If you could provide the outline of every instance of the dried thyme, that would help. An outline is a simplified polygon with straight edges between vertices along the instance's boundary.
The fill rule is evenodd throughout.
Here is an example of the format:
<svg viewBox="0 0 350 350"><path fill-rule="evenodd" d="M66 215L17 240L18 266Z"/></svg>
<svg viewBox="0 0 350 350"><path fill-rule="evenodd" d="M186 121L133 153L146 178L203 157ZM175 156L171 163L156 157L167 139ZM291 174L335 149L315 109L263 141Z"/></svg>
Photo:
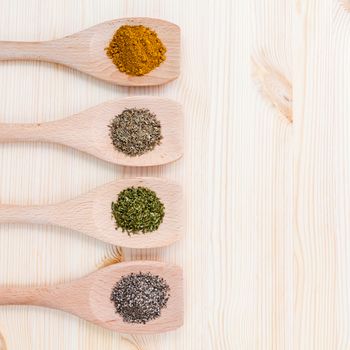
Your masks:
<svg viewBox="0 0 350 350"><path fill-rule="evenodd" d="M145 187L129 187L119 193L117 201L111 203L112 215L115 218L116 228L121 228L123 232L126 231L129 235L134 234L150 232L157 230L162 222L164 217L164 205L157 196L155 192Z"/></svg>
<svg viewBox="0 0 350 350"><path fill-rule="evenodd" d="M133 108L131 109L126 109L120 114L114 117L109 126L110 132L110 137L115 148L119 151L129 156L139 156L154 149L156 145L160 144L162 138L161 131L161 125L155 114L151 113L148 109L139 109Z"/></svg>
<svg viewBox="0 0 350 350"><path fill-rule="evenodd" d="M116 313L120 314L124 322L144 324L149 321L158 318L161 314L161 310L166 307L170 294L169 295L170 288L164 279L156 275L149 273L140 273L136 274L132 273L122 277L113 287L110 299L114 304Z"/></svg>
<svg viewBox="0 0 350 350"><path fill-rule="evenodd" d="M140 76L148 73L160 65L166 58L166 49L161 41L158 37L156 32L147 27L140 25L135 26L123 25L115 33L107 48L105 49L108 57L112 59L113 62L121 72L125 73L132 76Z"/></svg>

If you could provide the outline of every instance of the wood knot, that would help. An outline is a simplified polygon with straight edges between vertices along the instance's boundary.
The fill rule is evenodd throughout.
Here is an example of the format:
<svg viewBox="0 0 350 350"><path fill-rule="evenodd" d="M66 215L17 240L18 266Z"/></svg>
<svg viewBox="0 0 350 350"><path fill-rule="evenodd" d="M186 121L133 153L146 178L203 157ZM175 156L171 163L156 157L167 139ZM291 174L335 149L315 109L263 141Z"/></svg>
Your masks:
<svg viewBox="0 0 350 350"><path fill-rule="evenodd" d="M98 268L101 268L106 267L110 265L122 262L124 259L123 251L121 247L111 246L107 252L107 253L103 260L99 265L98 263Z"/></svg>
<svg viewBox="0 0 350 350"><path fill-rule="evenodd" d="M136 336L129 335L125 335L121 337L122 343L122 348L126 350L144 350L138 342L138 338L137 340Z"/></svg>
<svg viewBox="0 0 350 350"><path fill-rule="evenodd" d="M350 11L350 0L340 0L341 5L342 5L345 10Z"/></svg>
<svg viewBox="0 0 350 350"><path fill-rule="evenodd" d="M259 87L261 93L265 99L273 105L280 115L284 117L291 124L293 120L292 99L292 86L288 79L274 67L266 61L265 56L261 59L252 58L252 72L253 78Z"/></svg>

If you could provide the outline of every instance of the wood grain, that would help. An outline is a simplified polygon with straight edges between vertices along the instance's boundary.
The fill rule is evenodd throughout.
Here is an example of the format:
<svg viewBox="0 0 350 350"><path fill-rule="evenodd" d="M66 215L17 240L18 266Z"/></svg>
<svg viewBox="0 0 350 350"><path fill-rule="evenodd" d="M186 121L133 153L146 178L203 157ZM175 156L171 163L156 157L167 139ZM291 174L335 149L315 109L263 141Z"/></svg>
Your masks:
<svg viewBox="0 0 350 350"><path fill-rule="evenodd" d="M0 350L5 350L7 349L6 345L5 340L2 334L0 332Z"/></svg>
<svg viewBox="0 0 350 350"><path fill-rule="evenodd" d="M65 67L35 62L4 62L0 64L0 122L51 122L65 115L70 115L107 100L132 95L155 95L169 97L184 105L184 158L167 166L141 169L118 167L59 145L37 144L9 144L0 146L0 199L2 203L25 204L45 204L69 199L117 178L135 176L163 176L181 183L184 187L186 220L184 239L167 249L123 250L124 260L139 259L162 260L183 266L185 285L185 325L175 332L150 336L116 334L59 312L23 307L0 307L0 330L6 338L8 349L52 350L139 349L207 349L228 350L275 349L328 350L349 348L350 297L348 292L350 278L349 201L349 83L350 17L340 0L327 0L175 1L167 0L75 1L3 0L0 22L1 40L39 41L61 37L113 18L140 16L158 17L180 25L182 34L182 70L180 78L164 86L128 89L109 85ZM0 284L27 286L71 281L88 273L115 257L115 248L67 230L50 227L19 225L0 225ZM277 101L284 96L274 74L266 94L252 78L252 59L283 77L292 91L292 101L282 105L293 118L293 124L288 122Z"/></svg>
<svg viewBox="0 0 350 350"><path fill-rule="evenodd" d="M249 195L250 200L245 205L244 210L246 221L244 226L250 236L248 240L253 248L248 254L248 243L246 243L246 253L249 257L245 265L250 261L251 270L251 282L255 292L251 292L254 307L249 323L254 331L254 339L241 341L235 348L254 349L294 349L293 340L293 306L292 299L294 290L293 279L293 254L292 207L293 169L292 146L294 125L288 122L291 118L295 119L294 106L294 88L292 63L293 1L253 1L251 8L252 42L250 48L250 58L268 73L263 75L269 79L262 79L264 90L256 85L256 80L251 80L256 93L248 92L248 98L255 102L251 105L250 132L246 121L241 123L246 135L251 134L249 140L253 149L250 157L251 185L247 184L245 190ZM247 166L240 171L241 176L249 170ZM246 223L252 217L256 218L250 224ZM246 152L242 157L242 162L247 156ZM243 199L244 191L239 194ZM252 279L254 273L257 280Z"/></svg>
<svg viewBox="0 0 350 350"><path fill-rule="evenodd" d="M350 1L348 0L340 0L340 2L346 10L350 11Z"/></svg>

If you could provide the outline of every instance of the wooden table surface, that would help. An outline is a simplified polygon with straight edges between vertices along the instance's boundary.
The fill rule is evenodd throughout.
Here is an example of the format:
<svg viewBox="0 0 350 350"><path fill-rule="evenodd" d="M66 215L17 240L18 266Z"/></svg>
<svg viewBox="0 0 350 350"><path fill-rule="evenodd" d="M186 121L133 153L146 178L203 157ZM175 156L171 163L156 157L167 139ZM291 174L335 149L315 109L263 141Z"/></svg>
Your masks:
<svg viewBox="0 0 350 350"><path fill-rule="evenodd" d="M39 122L55 120L115 97L152 94L176 99L185 106L185 155L181 160L166 166L142 169L115 166L62 146L37 143L0 145L0 204L47 204L71 198L112 180L134 176L160 176L177 181L183 185L186 197L186 227L182 241L168 248L145 250L119 249L74 232L50 226L20 225L0 225L0 284L11 286L29 286L69 281L109 264L122 260L151 259L177 263L183 267L185 276L185 325L175 332L151 336L124 335L105 330L62 312L32 307L0 307L0 332L4 339L1 350L142 350L214 350L290 349L321 350L350 349L350 213L349 87L350 23L350 1L324 0L74 0L0 0L0 40L48 40L70 34L106 20L120 17L145 16L165 19L180 25L182 32L182 73L179 79L164 86L147 88L116 87L67 68L48 63L28 62L0 62L0 122Z"/></svg>

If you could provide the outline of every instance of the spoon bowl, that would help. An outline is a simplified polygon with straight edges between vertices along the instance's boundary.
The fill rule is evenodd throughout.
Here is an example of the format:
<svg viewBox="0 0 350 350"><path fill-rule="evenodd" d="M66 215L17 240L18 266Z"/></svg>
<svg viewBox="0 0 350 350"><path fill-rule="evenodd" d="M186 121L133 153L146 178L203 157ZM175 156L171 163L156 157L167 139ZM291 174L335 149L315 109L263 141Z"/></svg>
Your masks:
<svg viewBox="0 0 350 350"><path fill-rule="evenodd" d="M44 206L32 206L0 205L0 223L22 223L51 224L74 230L114 245L132 248L150 248L166 246L173 243L181 238L183 229L183 198L181 186L171 181L160 178L152 178L144 177L138 178L117 180L71 200L56 204ZM132 186L136 187L141 186L153 190L164 205L165 209L164 219L157 230L149 233L128 234L120 229L116 229L114 220L111 211L111 203L116 201L119 193L123 190Z"/></svg>
<svg viewBox="0 0 350 350"><path fill-rule="evenodd" d="M12 124L0 123L0 142L41 141L61 144L95 156L106 161L125 166L152 166L165 164L176 160L182 156L183 152L183 112L180 104L170 99L150 96L140 96L119 99L106 102L74 115L57 121L37 124ZM156 115L161 124L161 131L163 138L160 145L156 145L154 149L139 156L131 157L115 149L109 135L109 125L113 117L121 113L125 108L146 108Z"/></svg>
<svg viewBox="0 0 350 350"><path fill-rule="evenodd" d="M73 68L102 80L112 83L127 86L143 86L158 85L166 83L178 77L180 72L180 29L177 25L163 20L143 17L137 18L122 18L104 22L79 32L63 38L50 41L36 42L12 42L6 41L0 42L0 60L37 60L57 63ZM112 61L106 54L105 49L108 45L116 31L123 25L143 25L155 31L167 50L166 55L166 60L158 67L144 76L130 76L119 71Z"/></svg>
<svg viewBox="0 0 350 350"><path fill-rule="evenodd" d="M175 265L152 261L134 261L132 262L119 263L99 270L83 278L69 283L46 287L18 288L0 288L0 305L34 305L57 309L71 313L79 317L103 327L116 331L126 333L142 333L147 334L171 331L183 325L183 278L181 268ZM166 308L162 309L160 317L150 321L145 324L127 323L115 312L113 304L110 300L112 289L121 277L132 273L136 274L140 272L161 276L170 287L170 296Z"/></svg>

